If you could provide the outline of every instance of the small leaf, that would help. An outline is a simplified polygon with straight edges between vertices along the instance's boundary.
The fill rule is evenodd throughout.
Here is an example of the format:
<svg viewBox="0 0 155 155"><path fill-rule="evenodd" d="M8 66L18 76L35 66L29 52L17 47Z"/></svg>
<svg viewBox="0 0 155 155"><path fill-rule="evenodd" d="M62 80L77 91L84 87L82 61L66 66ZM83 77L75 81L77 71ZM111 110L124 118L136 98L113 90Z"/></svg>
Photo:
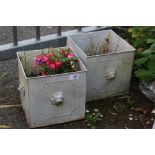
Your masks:
<svg viewBox="0 0 155 155"><path fill-rule="evenodd" d="M128 31L130 33L132 33L134 30L135 29L129 28Z"/></svg>
<svg viewBox="0 0 155 155"><path fill-rule="evenodd" d="M96 127L97 126L91 125L91 129L95 129Z"/></svg>
<svg viewBox="0 0 155 155"><path fill-rule="evenodd" d="M149 59L153 61L155 61L155 54L153 54L149 56Z"/></svg>
<svg viewBox="0 0 155 155"><path fill-rule="evenodd" d="M147 39L146 43L155 43L155 39Z"/></svg>
<svg viewBox="0 0 155 155"><path fill-rule="evenodd" d="M138 59L135 61L135 65L140 66L144 64L146 64L144 63L148 61L148 57L143 58Z"/></svg>
<svg viewBox="0 0 155 155"><path fill-rule="evenodd" d="M138 36L138 35L133 33L132 36L132 38L137 38Z"/></svg>
<svg viewBox="0 0 155 155"><path fill-rule="evenodd" d="M135 54L135 58L136 60L143 57L143 52L136 52Z"/></svg>
<svg viewBox="0 0 155 155"><path fill-rule="evenodd" d="M148 62L148 68L150 71L155 73L155 60L153 58L152 60Z"/></svg>
<svg viewBox="0 0 155 155"><path fill-rule="evenodd" d="M155 43L154 42L151 46L153 49L155 47Z"/></svg>
<svg viewBox="0 0 155 155"><path fill-rule="evenodd" d="M144 55L147 54L152 54L154 50L150 49L145 50L142 54Z"/></svg>
<svg viewBox="0 0 155 155"><path fill-rule="evenodd" d="M155 29L152 29L149 31L154 32L155 32Z"/></svg>

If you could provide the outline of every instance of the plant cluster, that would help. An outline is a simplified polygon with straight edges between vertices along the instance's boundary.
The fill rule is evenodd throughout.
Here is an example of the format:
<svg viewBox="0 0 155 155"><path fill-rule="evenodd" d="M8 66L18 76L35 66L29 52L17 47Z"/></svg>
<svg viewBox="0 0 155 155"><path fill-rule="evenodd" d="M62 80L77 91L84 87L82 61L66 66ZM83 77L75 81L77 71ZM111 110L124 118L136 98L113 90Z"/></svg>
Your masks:
<svg viewBox="0 0 155 155"><path fill-rule="evenodd" d="M134 101L132 100L130 96L129 96L126 98L128 107L132 107L134 105Z"/></svg>
<svg viewBox="0 0 155 155"><path fill-rule="evenodd" d="M132 42L133 46L137 49L136 55L136 59L134 64L135 64L134 68L136 77L140 79L140 81L149 82L155 80L155 27L134 27L127 30L131 33L132 37Z"/></svg>
<svg viewBox="0 0 155 155"><path fill-rule="evenodd" d="M32 77L41 76L45 76L49 75L65 73L70 72L74 72L79 70L79 62L78 58L74 55L72 50L70 48L66 47L64 48L51 48L44 50L41 51L41 54L34 56L34 58L32 66L31 73L27 74L27 76L34 76ZM27 70L26 67L25 70ZM26 61L26 58L25 59Z"/></svg>
<svg viewBox="0 0 155 155"><path fill-rule="evenodd" d="M135 26L133 27L128 29L128 31L131 35L130 41L133 46L138 50L136 51L144 51L144 50L149 48L150 45L148 43L147 45L148 39L154 39L155 37L154 38L155 32L155 27L147 26L149 27L145 26Z"/></svg>
<svg viewBox="0 0 155 155"><path fill-rule="evenodd" d="M99 122L102 120L103 116L99 111L98 109L94 109L94 111L92 113L88 110L86 110L86 125L91 128L94 129L95 129Z"/></svg>

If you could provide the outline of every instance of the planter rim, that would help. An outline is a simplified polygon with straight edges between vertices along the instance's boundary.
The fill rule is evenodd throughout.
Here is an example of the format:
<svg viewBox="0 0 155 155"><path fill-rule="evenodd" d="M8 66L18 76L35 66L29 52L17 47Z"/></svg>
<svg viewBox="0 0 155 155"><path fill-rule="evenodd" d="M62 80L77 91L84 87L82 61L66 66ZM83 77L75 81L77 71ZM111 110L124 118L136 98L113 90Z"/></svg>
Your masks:
<svg viewBox="0 0 155 155"><path fill-rule="evenodd" d="M86 54L87 58L92 58L102 56L113 55L121 53L133 52L135 51L130 50L126 50L128 51L121 51L113 53L109 53L96 55L88 56Z"/></svg>
<svg viewBox="0 0 155 155"><path fill-rule="evenodd" d="M79 59L79 63L82 65L83 69L81 69L78 71L74 72L70 72L58 74L43 76L31 77L27 77L24 70L22 63L19 57L19 54L24 52L26 51L23 51L17 52L17 56L18 60L19 61L22 68L22 70L26 79L28 80L35 79L45 78L49 77L47 78L51 77L55 77L64 75L75 74L85 72L87 72L87 69L86 68L80 59L77 55L72 48L73 47L68 46L64 46L67 47L71 48L76 57ZM29 52L32 51L30 52L37 51L41 51L39 50L29 50L31 51L27 51L25 52ZM58 48L65 48L63 47L55 47Z"/></svg>
<svg viewBox="0 0 155 155"><path fill-rule="evenodd" d="M72 40L72 36L75 37L75 36L79 36L83 35L83 37L86 33L74 35L67 36L69 38L67 39L71 39L69 40L75 43L75 44L81 51L85 56L85 57L89 58L102 56L109 55L117 54L122 53L130 52L134 52L136 49L132 46L125 40L111 29L107 29L109 30L105 30L94 32L86 32L90 34L100 33L98 32L104 33L105 31L109 31L110 33L114 33L116 35L121 39L133 49L130 50L122 51L111 53L110 52L105 54L92 55L90 56L86 55L86 53L82 50L81 49L78 45L74 40L73 38Z"/></svg>
<svg viewBox="0 0 155 155"><path fill-rule="evenodd" d="M87 72L85 71L77 71L75 72L71 72L58 74L50 75L45 76L31 77L27 77L26 75L26 79L29 80L34 79L32 80L36 79L43 78L55 77L65 75L75 74L80 73Z"/></svg>

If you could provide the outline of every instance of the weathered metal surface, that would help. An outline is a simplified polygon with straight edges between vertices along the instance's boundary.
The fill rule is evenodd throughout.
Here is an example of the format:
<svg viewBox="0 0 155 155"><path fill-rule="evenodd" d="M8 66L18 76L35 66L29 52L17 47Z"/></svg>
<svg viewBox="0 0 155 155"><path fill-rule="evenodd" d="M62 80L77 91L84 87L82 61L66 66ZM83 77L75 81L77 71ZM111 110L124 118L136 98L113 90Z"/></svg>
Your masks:
<svg viewBox="0 0 155 155"><path fill-rule="evenodd" d="M23 108L24 109L29 127L33 127L32 128L60 123L67 122L80 119L85 117L85 106L86 86L86 69L80 60L80 66L81 70L76 72L60 74L43 77L28 78L26 77L20 60L19 57L23 55L23 52L18 52L17 55L18 59L19 75L19 81L20 85L19 86L21 101ZM40 51L29 51L25 54L32 56L39 52Z"/></svg>
<svg viewBox="0 0 155 155"><path fill-rule="evenodd" d="M147 83L144 82L140 84L140 88L143 94L147 97L152 101L155 102L155 81Z"/></svg>
<svg viewBox="0 0 155 155"><path fill-rule="evenodd" d="M103 30L105 31L94 32L76 35L68 36L67 39L67 45L72 47L75 52L76 52L87 68L87 101L89 101L103 98L113 96L120 94L125 93L129 90L130 84L131 75L135 49L131 46L124 40L111 30ZM98 50L95 51L95 55L90 56L86 55L86 50L87 50L91 40L93 40L94 43L98 45L99 45L104 39L105 41L110 34L110 41L108 47L108 48L110 52L105 54L100 54Z"/></svg>

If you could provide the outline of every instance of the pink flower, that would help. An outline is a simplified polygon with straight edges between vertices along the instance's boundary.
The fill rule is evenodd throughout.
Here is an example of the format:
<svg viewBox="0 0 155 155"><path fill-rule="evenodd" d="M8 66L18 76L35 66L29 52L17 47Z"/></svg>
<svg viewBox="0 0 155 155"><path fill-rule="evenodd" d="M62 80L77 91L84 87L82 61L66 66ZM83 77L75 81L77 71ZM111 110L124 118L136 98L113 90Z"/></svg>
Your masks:
<svg viewBox="0 0 155 155"><path fill-rule="evenodd" d="M47 53L46 56L47 57L49 58L52 54L51 53Z"/></svg>
<svg viewBox="0 0 155 155"><path fill-rule="evenodd" d="M43 55L39 55L34 57L35 62L37 65L41 65L43 63L44 59Z"/></svg>
<svg viewBox="0 0 155 155"><path fill-rule="evenodd" d="M46 56L44 56L44 62L48 61L48 57Z"/></svg>
<svg viewBox="0 0 155 155"><path fill-rule="evenodd" d="M64 54L65 54L65 50L63 49L61 49L61 53Z"/></svg>
<svg viewBox="0 0 155 155"><path fill-rule="evenodd" d="M41 76L46 76L46 74L43 70L41 73Z"/></svg>
<svg viewBox="0 0 155 155"><path fill-rule="evenodd" d="M49 60L45 62L47 66L51 66L49 65L53 63L53 62Z"/></svg>
<svg viewBox="0 0 155 155"><path fill-rule="evenodd" d="M51 70L55 70L56 68L56 67L55 63L51 63L49 66Z"/></svg>
<svg viewBox="0 0 155 155"><path fill-rule="evenodd" d="M50 64L50 63L51 62L47 61L45 62L48 67Z"/></svg>
<svg viewBox="0 0 155 155"><path fill-rule="evenodd" d="M68 55L67 53L67 58L72 58L74 56L73 53L69 53Z"/></svg>
<svg viewBox="0 0 155 155"><path fill-rule="evenodd" d="M36 61L40 61L40 57L39 56L35 56L34 59Z"/></svg>
<svg viewBox="0 0 155 155"><path fill-rule="evenodd" d="M60 67L62 64L62 62L60 61L56 61L58 62L55 62L56 67Z"/></svg>

